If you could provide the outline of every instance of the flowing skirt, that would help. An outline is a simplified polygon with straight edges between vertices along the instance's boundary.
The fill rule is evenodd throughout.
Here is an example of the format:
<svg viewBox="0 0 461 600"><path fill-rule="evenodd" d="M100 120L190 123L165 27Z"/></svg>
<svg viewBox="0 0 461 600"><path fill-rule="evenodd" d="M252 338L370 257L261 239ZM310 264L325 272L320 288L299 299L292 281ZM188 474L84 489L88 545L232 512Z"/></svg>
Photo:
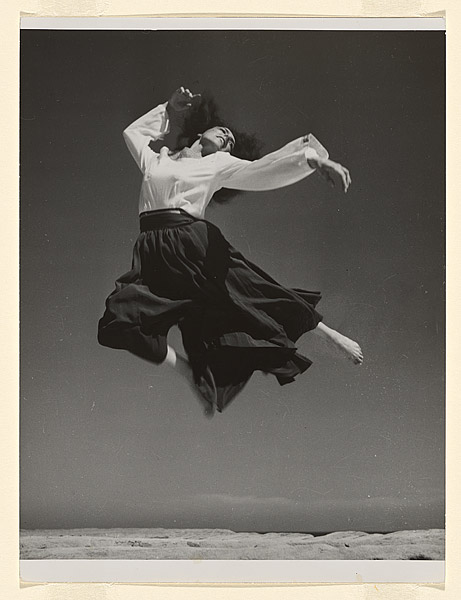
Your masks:
<svg viewBox="0 0 461 600"><path fill-rule="evenodd" d="M141 214L141 231L133 250L132 269L117 279L115 289L106 300L106 310L98 325L98 341L104 346L127 350L154 363L161 363L166 358L168 330L178 324L182 335L183 344L192 368L195 382L202 397L220 413L238 393L256 370L273 374L281 385L289 383L312 364L310 360L298 353L295 343L302 334L315 328L323 317L314 309L321 297L320 293L283 287L231 246L216 226L205 220L196 219L185 212L165 210Z"/></svg>

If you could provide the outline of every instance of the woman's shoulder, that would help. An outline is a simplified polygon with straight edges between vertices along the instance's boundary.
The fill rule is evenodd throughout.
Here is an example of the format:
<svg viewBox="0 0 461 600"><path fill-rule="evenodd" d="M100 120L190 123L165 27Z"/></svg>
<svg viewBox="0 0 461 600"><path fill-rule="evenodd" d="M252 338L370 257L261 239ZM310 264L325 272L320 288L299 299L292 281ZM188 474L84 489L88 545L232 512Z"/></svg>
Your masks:
<svg viewBox="0 0 461 600"><path fill-rule="evenodd" d="M217 164L225 165L240 164L250 162L243 159L239 158L233 155L228 152L218 151L214 154Z"/></svg>

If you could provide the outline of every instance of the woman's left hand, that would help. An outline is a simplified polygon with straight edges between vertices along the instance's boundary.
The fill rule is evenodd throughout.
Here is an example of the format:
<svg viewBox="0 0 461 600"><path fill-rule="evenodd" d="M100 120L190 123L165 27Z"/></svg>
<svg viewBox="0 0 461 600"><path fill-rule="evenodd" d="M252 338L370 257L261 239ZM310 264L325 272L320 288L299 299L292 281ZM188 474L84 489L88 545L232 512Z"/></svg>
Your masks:
<svg viewBox="0 0 461 600"><path fill-rule="evenodd" d="M316 169L325 180L333 187L340 185L345 193L346 193L351 183L351 177L348 169L340 164L329 159L324 159L317 157L318 158L308 159L308 163L311 167Z"/></svg>

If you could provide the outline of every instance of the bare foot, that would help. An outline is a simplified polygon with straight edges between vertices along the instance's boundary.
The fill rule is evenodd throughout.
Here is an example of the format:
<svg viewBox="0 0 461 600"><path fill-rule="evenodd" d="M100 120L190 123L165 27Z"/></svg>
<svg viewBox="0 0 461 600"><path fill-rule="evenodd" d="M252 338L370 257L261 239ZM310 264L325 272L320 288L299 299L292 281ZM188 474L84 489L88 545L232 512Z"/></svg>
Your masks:
<svg viewBox="0 0 461 600"><path fill-rule="evenodd" d="M361 365L363 362L363 354L359 344L356 342L336 331L328 327L320 322L314 332L327 342L328 346L337 354L344 356L355 364Z"/></svg>
<svg viewBox="0 0 461 600"><path fill-rule="evenodd" d="M334 336L327 340L329 345L340 352L344 356L350 360L355 364L361 365L363 362L363 354L361 349L358 343L343 335L338 332L334 332Z"/></svg>

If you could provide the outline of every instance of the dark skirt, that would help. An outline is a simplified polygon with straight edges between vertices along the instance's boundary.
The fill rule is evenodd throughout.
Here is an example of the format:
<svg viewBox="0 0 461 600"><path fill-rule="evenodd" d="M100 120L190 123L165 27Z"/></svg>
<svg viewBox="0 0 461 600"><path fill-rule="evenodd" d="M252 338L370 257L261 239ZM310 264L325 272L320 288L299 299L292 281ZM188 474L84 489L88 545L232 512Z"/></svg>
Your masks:
<svg viewBox="0 0 461 600"><path fill-rule="evenodd" d="M99 322L98 339L103 346L127 350L154 363L161 363L166 357L168 330L178 324L199 392L211 406L221 412L243 387L256 369L273 374L281 385L289 383L313 363L296 351L295 343L302 334L315 328L322 317L315 309L321 293L283 287L229 244L216 226L205 220L196 219L185 212L164 210L141 214L141 232L134 246L132 269L117 280L115 289L107 299L105 313Z"/></svg>

